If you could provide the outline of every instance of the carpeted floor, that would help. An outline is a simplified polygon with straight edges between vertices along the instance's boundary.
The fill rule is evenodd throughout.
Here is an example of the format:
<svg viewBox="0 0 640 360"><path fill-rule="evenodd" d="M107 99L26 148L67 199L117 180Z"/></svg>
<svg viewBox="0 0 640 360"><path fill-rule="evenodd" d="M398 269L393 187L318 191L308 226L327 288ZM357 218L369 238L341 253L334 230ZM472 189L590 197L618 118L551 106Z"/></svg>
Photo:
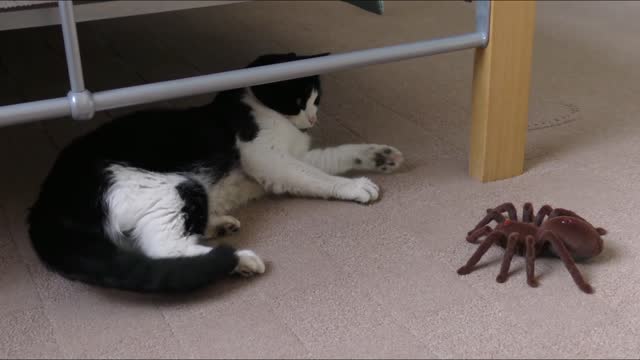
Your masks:
<svg viewBox="0 0 640 360"><path fill-rule="evenodd" d="M640 111L640 49L637 45L639 2L539 2L536 35L526 173L510 180L481 184L466 176L473 50L329 74L324 77L325 94L317 136L319 146L355 142L389 143L403 150L408 162L399 174L371 176L385 192L380 202L369 206L307 199L275 198L256 202L237 212L244 229L229 242L255 250L268 261L268 273L252 280L229 280L197 295L178 299L140 296L71 283L46 271L38 262L28 241L23 217L57 152L69 139L129 109L99 114L95 122L79 123L64 119L0 128L0 357L119 357L136 358L217 357L221 358L272 357L402 357L598 358L637 357L640 352L640 249L637 210L640 206L640 123L637 118ZM386 15L375 15L341 2L258 2L89 23L79 26L89 88L98 90L242 67L259 53L275 51L338 52L460 33L473 29L473 5L463 2L385 2ZM526 286L523 260L516 257L509 282L495 283L503 250L492 249L474 273L462 278L455 273L476 248L463 240L466 233L489 208L505 201L572 208L608 231L604 254L579 266L596 291L594 295L581 294L558 259L538 260L539 289ZM0 33L0 101L4 104L65 94L68 84L59 29L53 27ZM176 106L204 102L207 96L172 102Z"/></svg>

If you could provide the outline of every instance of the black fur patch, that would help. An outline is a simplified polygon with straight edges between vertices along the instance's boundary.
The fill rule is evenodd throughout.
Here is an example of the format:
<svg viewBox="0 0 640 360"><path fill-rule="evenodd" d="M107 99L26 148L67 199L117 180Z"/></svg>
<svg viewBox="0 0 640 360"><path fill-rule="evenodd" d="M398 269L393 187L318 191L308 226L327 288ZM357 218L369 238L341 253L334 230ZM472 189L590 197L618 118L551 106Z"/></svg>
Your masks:
<svg viewBox="0 0 640 360"><path fill-rule="evenodd" d="M208 218L208 200L205 188L199 183L193 179L189 179L177 185L176 189L184 202L184 206L181 210L183 214L185 230L184 228L185 235L202 234L204 233Z"/></svg>

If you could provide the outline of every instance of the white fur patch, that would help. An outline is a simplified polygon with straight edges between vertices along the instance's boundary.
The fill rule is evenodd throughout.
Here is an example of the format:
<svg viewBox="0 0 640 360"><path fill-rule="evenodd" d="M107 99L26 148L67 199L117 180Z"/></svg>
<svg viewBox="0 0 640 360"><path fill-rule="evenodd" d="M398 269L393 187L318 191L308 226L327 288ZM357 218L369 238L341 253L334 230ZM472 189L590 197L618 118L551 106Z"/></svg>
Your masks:
<svg viewBox="0 0 640 360"><path fill-rule="evenodd" d="M147 256L155 258L203 255L212 249L198 244L199 236L185 236L184 229L184 221L181 209L185 204L176 189L177 185L186 180L184 176L176 174L161 174L119 165L111 165L108 169L111 173L113 184L107 191L104 200L108 211L107 220L104 226L111 239L117 246L140 251Z"/></svg>
<svg viewBox="0 0 640 360"><path fill-rule="evenodd" d="M288 119L281 114L265 106L249 92L243 101L251 107L254 118L260 130L257 137L251 143L257 144L262 147L275 151L280 151L292 155L297 158L302 158L310 148L311 140L309 136L305 133L300 132L298 128Z"/></svg>
<svg viewBox="0 0 640 360"><path fill-rule="evenodd" d="M260 258L260 257L250 250L240 250L235 253L238 258L238 264L234 270L233 270L232 274L239 274L248 277L257 274L263 274L266 269L264 262Z"/></svg>

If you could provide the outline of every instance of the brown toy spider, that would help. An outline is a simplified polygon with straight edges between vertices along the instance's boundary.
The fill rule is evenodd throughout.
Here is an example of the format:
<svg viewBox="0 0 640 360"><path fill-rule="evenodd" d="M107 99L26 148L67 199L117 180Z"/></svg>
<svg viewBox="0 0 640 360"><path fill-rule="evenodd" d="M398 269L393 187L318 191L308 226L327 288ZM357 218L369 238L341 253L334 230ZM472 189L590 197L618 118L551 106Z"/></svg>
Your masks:
<svg viewBox="0 0 640 360"><path fill-rule="evenodd" d="M532 287L536 287L537 283L534 276L534 262L536 257L543 255L551 255L561 259L578 287L586 293L592 293L593 289L583 278L574 261L584 260L595 256L601 253L603 248L603 241L601 236L606 234L606 230L602 228L596 228L584 219L571 211L559 208L555 209L548 205L542 206L535 217L532 203L526 203L523 208L522 220L518 221L516 209L512 203L505 203L493 209L488 209L487 214L472 231L467 234L467 241L476 244L479 238L486 236L468 262L458 270L458 274L463 275L469 274L481 258L492 245L496 243L506 249L499 274L496 279L500 284L507 280L510 265L514 254L526 257L526 265L527 283ZM488 224L492 221L499 223L492 229ZM508 212L509 219L505 219L503 212Z"/></svg>

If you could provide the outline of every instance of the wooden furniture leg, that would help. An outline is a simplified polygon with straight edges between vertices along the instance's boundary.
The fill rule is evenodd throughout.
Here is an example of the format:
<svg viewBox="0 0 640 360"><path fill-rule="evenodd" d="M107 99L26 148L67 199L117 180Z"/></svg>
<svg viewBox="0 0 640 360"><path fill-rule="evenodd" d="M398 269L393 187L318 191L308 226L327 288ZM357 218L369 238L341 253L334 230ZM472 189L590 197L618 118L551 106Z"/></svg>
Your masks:
<svg viewBox="0 0 640 360"><path fill-rule="evenodd" d="M520 175L524 169L525 148L528 117L528 106L533 38L535 23L535 1L491 1L491 8L489 45L485 48L477 49L475 54L473 84L472 120L469 163L471 176L484 182L498 180Z"/></svg>

